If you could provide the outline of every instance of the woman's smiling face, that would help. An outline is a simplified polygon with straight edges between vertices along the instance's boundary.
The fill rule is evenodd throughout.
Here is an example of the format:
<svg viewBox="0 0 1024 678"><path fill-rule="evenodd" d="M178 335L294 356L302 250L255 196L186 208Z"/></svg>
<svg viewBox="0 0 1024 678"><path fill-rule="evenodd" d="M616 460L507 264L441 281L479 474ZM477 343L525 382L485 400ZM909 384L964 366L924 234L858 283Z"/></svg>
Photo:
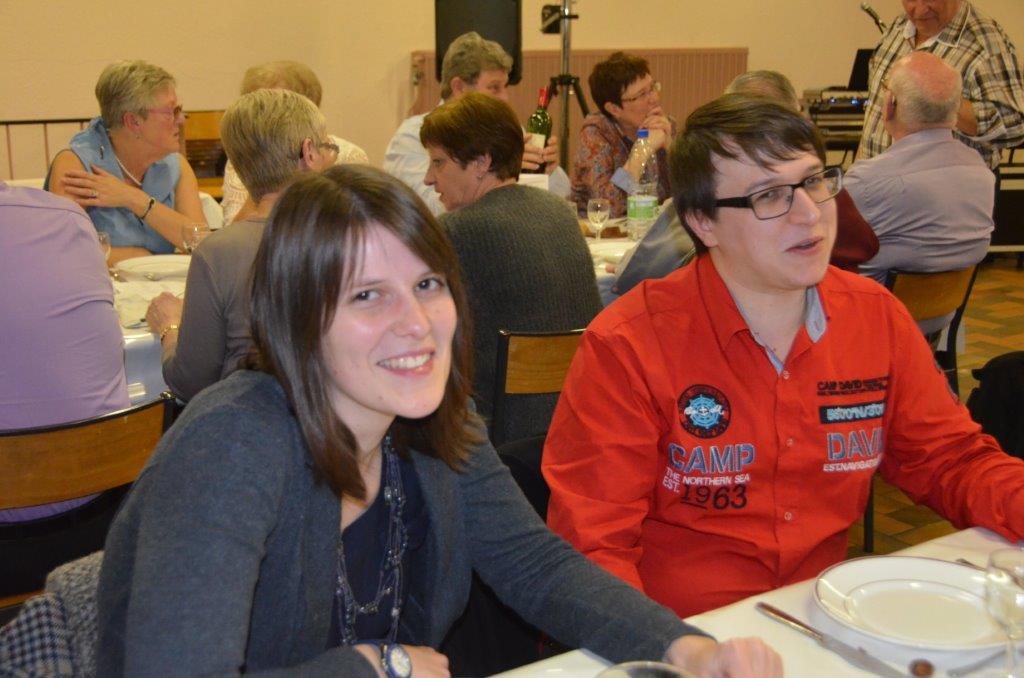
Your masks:
<svg viewBox="0 0 1024 678"><path fill-rule="evenodd" d="M418 419L429 415L437 409L445 392L451 366L453 339L457 323L456 307L444 276L432 270L390 231L381 225L371 225L365 235L358 269L346 289L342 291L332 320L322 340L322 349L328 373L328 389L334 411L360 441L362 432L372 435L387 428L395 417Z"/></svg>

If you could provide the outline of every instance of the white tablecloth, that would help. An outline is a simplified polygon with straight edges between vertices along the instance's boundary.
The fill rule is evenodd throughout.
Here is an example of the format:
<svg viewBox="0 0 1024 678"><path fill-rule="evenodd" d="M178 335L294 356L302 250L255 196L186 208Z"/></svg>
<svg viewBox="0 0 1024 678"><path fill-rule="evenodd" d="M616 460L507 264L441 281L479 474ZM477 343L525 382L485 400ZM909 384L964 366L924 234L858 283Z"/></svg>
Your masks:
<svg viewBox="0 0 1024 678"><path fill-rule="evenodd" d="M915 650L876 640L847 628L834 621L818 608L812 597L813 580L808 580L685 619L690 623L712 634L720 640L736 637L756 636L762 638L781 654L787 677L819 676L860 678L873 675L854 667L798 632L757 612L754 607L756 602L765 601L848 643L858 646L891 663L894 668L906 672L910 661L917 658L926 658L933 662L942 676L946 669L965 665L993 651L989 650L970 653L939 652ZM971 528L901 551L900 555L927 557L951 561L962 557L984 566L989 552L1008 545L1001 537L981 528ZM549 676L561 678L593 678L608 662L586 651L575 651L500 674L504 678L525 678L529 676ZM1002 656L992 664L998 666Z"/></svg>
<svg viewBox="0 0 1024 678"><path fill-rule="evenodd" d="M611 292L611 288L616 276L606 270L607 264L617 264L623 257L628 250L636 244L627 238L603 238L599 240L588 236L587 241L595 267L595 273L603 304L607 305L617 297Z"/></svg>
<svg viewBox="0 0 1024 678"><path fill-rule="evenodd" d="M131 404L136 404L154 399L167 388L162 375L161 348L158 337L150 332L143 319L150 300L165 291L178 295L184 294L185 282L180 280L163 280L159 281L147 281L113 282L115 295L114 300L121 324L124 337L124 356L126 379Z"/></svg>

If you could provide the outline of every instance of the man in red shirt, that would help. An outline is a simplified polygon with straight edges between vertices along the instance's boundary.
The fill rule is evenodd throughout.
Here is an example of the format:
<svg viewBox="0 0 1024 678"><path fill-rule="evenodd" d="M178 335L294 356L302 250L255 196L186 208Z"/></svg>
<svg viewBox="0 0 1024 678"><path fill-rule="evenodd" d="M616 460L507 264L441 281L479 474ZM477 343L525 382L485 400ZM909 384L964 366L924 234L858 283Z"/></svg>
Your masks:
<svg viewBox="0 0 1024 678"><path fill-rule="evenodd" d="M776 103L728 94L696 110L673 145L670 161L676 206L699 251L695 262L659 280L647 280L604 310L586 329L546 438L543 469L551 490L548 524L590 558L684 617L812 576L845 557L847 528L863 513L874 471L959 526L982 525L1014 540L1024 534L1024 462L1009 457L975 424L950 390L918 328L903 306L876 282L827 266L836 230L835 196L842 188L839 169L825 169L823 147L811 123Z"/></svg>

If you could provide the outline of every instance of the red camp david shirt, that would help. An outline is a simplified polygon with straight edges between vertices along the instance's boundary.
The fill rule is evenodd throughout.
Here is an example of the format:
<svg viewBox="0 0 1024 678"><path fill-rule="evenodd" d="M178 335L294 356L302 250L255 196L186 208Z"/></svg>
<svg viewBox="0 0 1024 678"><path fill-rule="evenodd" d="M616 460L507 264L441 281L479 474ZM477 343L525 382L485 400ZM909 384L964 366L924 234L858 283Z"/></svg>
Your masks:
<svg viewBox="0 0 1024 678"><path fill-rule="evenodd" d="M549 526L594 561L684 617L813 576L845 557L848 527L863 514L874 471L959 527L981 525L1015 540L1024 532L1024 462L1005 455L991 437L983 434L951 392L916 324L898 301L877 283L831 267L817 288L826 322L815 342L802 327L780 371L752 335L707 254L694 263L660 280L646 281L602 312L585 332L552 421L544 451L543 471L551 490Z"/></svg>

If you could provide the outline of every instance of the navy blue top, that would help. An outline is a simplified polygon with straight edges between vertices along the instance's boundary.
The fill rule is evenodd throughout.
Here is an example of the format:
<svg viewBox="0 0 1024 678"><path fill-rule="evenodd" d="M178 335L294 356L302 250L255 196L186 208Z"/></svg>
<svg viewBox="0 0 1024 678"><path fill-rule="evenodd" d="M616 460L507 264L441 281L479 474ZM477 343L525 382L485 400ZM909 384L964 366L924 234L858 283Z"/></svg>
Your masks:
<svg viewBox="0 0 1024 678"><path fill-rule="evenodd" d="M381 489L368 509L343 531L342 538L349 584L357 602L363 604L373 599L378 589L388 527L389 514L383 491L385 464L381 464ZM417 477L411 461L399 457L400 474L405 500L403 519L407 534L407 545L403 557L403 591L408 589L410 555L424 544L429 524L429 515L425 508ZM358 615L354 627L358 640L383 640L387 638L391 625L392 594L383 598L375 615ZM338 599L335 595L328 649L340 645L342 641L338 615Z"/></svg>

